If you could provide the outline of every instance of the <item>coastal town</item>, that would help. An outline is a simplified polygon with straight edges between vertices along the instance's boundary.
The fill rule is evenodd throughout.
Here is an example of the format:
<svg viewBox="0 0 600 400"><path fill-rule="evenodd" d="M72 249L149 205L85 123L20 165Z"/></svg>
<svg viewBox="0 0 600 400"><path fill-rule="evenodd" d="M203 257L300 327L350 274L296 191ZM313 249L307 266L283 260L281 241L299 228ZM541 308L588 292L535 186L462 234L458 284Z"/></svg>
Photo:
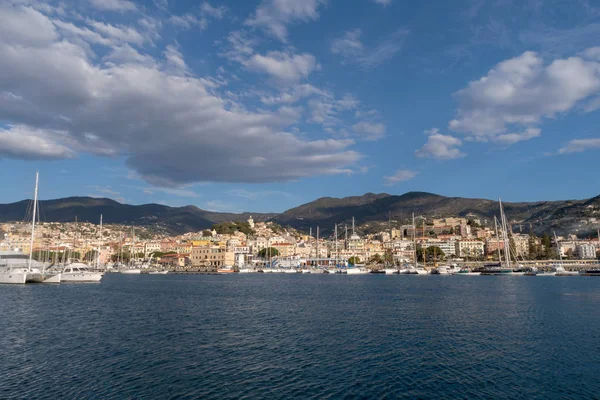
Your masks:
<svg viewBox="0 0 600 400"><path fill-rule="evenodd" d="M53 264L67 263L75 260L99 266L139 264L170 271L216 271L229 266L234 272L244 268L266 265L313 266L328 264L362 264L375 271L385 265L397 266L412 263L416 255L419 262L432 267L440 263L480 263L499 260L505 252L506 241L499 237L493 223L476 218L451 217L441 218L418 218L415 224L402 225L396 221L381 232L360 234L364 227L354 227L354 220L341 223L321 234L316 226L308 232L303 232L268 221L256 222L250 217L247 221L216 224L210 229L173 236L154 232L151 228L108 224L44 222L38 224L34 241L30 240L30 224L22 222L0 224L0 251L19 251L28 255L33 242L32 253L35 259ZM575 265L588 265L596 263L600 256L600 243L597 237L579 237L572 235L554 237L548 234L540 236L520 232L520 226L510 225L508 242L514 259L518 262L540 265L550 260L560 260Z"/></svg>

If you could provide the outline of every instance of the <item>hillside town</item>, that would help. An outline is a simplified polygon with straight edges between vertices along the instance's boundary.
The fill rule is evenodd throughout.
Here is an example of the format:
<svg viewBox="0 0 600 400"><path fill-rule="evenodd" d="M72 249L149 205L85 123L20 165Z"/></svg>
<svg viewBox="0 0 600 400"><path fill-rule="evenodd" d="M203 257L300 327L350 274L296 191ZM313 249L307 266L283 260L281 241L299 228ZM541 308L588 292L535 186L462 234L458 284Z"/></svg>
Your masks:
<svg viewBox="0 0 600 400"><path fill-rule="evenodd" d="M58 263L73 259L105 265L142 261L173 270L215 270L223 266L239 267L260 263L272 258L294 260L303 265L316 265L325 260L333 260L337 263L367 264L376 266L381 264L398 265L413 262L416 253L420 261L436 263L441 261L468 262L498 260L498 251L504 253L505 242L497 236L497 231L489 222L474 218L451 217L426 219L421 216L414 225L390 224L388 228L376 233L358 235L360 230L350 220L319 236L318 226L308 232L301 232L291 228L284 228L273 222L256 222L250 217L247 221L216 224L212 229L173 236L155 233L147 227L134 227L119 225L99 225L88 223L62 223L48 222L39 224L33 244L33 254L38 259ZM544 260L562 258L566 260L597 260L600 256L600 243L597 237L579 238L575 235L553 237L547 234L540 237L519 232L518 226L511 226L510 247L517 260ZM0 225L0 251L20 251L26 254L30 251L30 224L15 222Z"/></svg>

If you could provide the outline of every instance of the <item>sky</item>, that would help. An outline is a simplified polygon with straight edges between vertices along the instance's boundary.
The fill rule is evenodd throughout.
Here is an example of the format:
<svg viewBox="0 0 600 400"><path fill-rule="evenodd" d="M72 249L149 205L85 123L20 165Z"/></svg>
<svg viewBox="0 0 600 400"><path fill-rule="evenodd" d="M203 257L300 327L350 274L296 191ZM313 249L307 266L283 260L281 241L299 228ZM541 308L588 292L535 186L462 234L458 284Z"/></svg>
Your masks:
<svg viewBox="0 0 600 400"><path fill-rule="evenodd" d="M32 197L35 172L40 171L40 199L74 196L108 197L129 204L158 203L173 206L194 205L210 211L280 212L320 197L345 197L369 192L399 194L411 191L426 191L443 195L525 201L589 198L600 194L600 4L590 0L457 0L452 2L385 0L230 0L226 1L146 0L80 0L74 1L0 0L0 204Z"/></svg>

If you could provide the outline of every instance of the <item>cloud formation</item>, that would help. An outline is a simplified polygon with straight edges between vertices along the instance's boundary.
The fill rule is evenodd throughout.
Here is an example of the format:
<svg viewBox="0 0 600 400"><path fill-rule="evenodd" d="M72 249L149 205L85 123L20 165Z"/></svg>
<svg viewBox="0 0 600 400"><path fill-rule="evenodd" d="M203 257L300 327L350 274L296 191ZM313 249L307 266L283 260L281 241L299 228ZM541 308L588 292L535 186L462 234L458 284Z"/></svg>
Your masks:
<svg viewBox="0 0 600 400"><path fill-rule="evenodd" d="M384 186L392 186L405 181L409 180L413 178L417 175L417 172L410 170L401 169L396 171L393 175L384 177Z"/></svg>
<svg viewBox="0 0 600 400"><path fill-rule="evenodd" d="M396 31L372 48L366 47L361 40L362 31L359 29L355 29L346 32L342 37L336 39L332 42L331 49L332 53L341 56L344 63L353 63L358 65L364 69L370 69L378 66L394 57L403 47L407 37L411 31L404 29L400 29Z"/></svg>
<svg viewBox="0 0 600 400"><path fill-rule="evenodd" d="M255 54L248 60L244 62L247 68L254 71L265 73L281 81L293 82L307 77L315 70L320 68L314 56L307 53L293 55L282 52L270 52L265 55Z"/></svg>
<svg viewBox="0 0 600 400"><path fill-rule="evenodd" d="M600 150L600 138L593 138L591 139L575 139L568 142L566 146L565 146L559 150L559 154L563 154L578 153L590 150Z"/></svg>
<svg viewBox="0 0 600 400"><path fill-rule="evenodd" d="M325 0L263 0L254 13L246 22L247 25L265 29L268 33L283 42L287 42L288 32L288 25L295 23L313 21L319 17L318 10L319 6L325 3Z"/></svg>
<svg viewBox="0 0 600 400"><path fill-rule="evenodd" d="M415 152L415 156L422 158L432 158L440 160L449 160L463 157L467 155L460 151L459 147L462 145L462 141L454 136L440 134L437 128L425 132L428 137L427 143L420 149Z"/></svg>
<svg viewBox="0 0 600 400"><path fill-rule="evenodd" d="M362 155L349 148L355 143L348 139L308 139L291 134L289 128L299 120L299 109L282 107L271 111L249 111L245 105L223 97L214 79L181 73L186 64L176 47L167 48L162 58L154 58L138 49L139 40L125 40L130 47L117 46L110 40L119 35L104 25L92 25L95 31L105 42L97 41L111 58L109 63L103 63L87 44L85 35L78 35L76 40L62 32L54 23L60 21L27 7L0 6L0 17L10 15L14 23L0 26L0 119L9 123L10 127L0 132L3 156L27 158L62 158L85 152L101 156L124 157L128 166L148 182L167 187L203 181L230 182L266 182L291 180L308 176L349 172ZM272 57L276 62L271 65L263 59L255 65L272 75L291 79L309 74L316 66L290 57ZM24 147L14 137L22 137L35 142ZM30 28L32 20L41 28L33 32ZM286 68L288 60L294 66L292 74ZM84 30L75 20L68 22ZM129 54L117 58L116 51Z"/></svg>
<svg viewBox="0 0 600 400"><path fill-rule="evenodd" d="M581 101L600 92L600 62L579 56L562 59L557 59L546 65L541 57L536 52L525 52L520 56L501 62L480 79L469 83L468 87L454 94L459 104L457 115L449 124L451 130L473 136L477 138L509 143L539 136L540 130L530 130L545 118L552 118L559 114L570 111ZM507 130L516 127L526 127L524 134L506 134Z"/></svg>

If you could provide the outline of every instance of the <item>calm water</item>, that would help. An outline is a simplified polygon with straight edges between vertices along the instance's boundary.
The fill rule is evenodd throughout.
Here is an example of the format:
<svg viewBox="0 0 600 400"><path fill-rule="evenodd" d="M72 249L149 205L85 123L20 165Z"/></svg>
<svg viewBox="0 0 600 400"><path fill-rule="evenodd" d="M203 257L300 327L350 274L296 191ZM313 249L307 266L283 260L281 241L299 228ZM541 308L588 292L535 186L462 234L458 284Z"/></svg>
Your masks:
<svg viewBox="0 0 600 400"><path fill-rule="evenodd" d="M0 286L0 398L252 398L537 398L594 398L600 395L600 279L577 277L469 277L265 275L195 276L126 276L112 273L100 284Z"/></svg>

